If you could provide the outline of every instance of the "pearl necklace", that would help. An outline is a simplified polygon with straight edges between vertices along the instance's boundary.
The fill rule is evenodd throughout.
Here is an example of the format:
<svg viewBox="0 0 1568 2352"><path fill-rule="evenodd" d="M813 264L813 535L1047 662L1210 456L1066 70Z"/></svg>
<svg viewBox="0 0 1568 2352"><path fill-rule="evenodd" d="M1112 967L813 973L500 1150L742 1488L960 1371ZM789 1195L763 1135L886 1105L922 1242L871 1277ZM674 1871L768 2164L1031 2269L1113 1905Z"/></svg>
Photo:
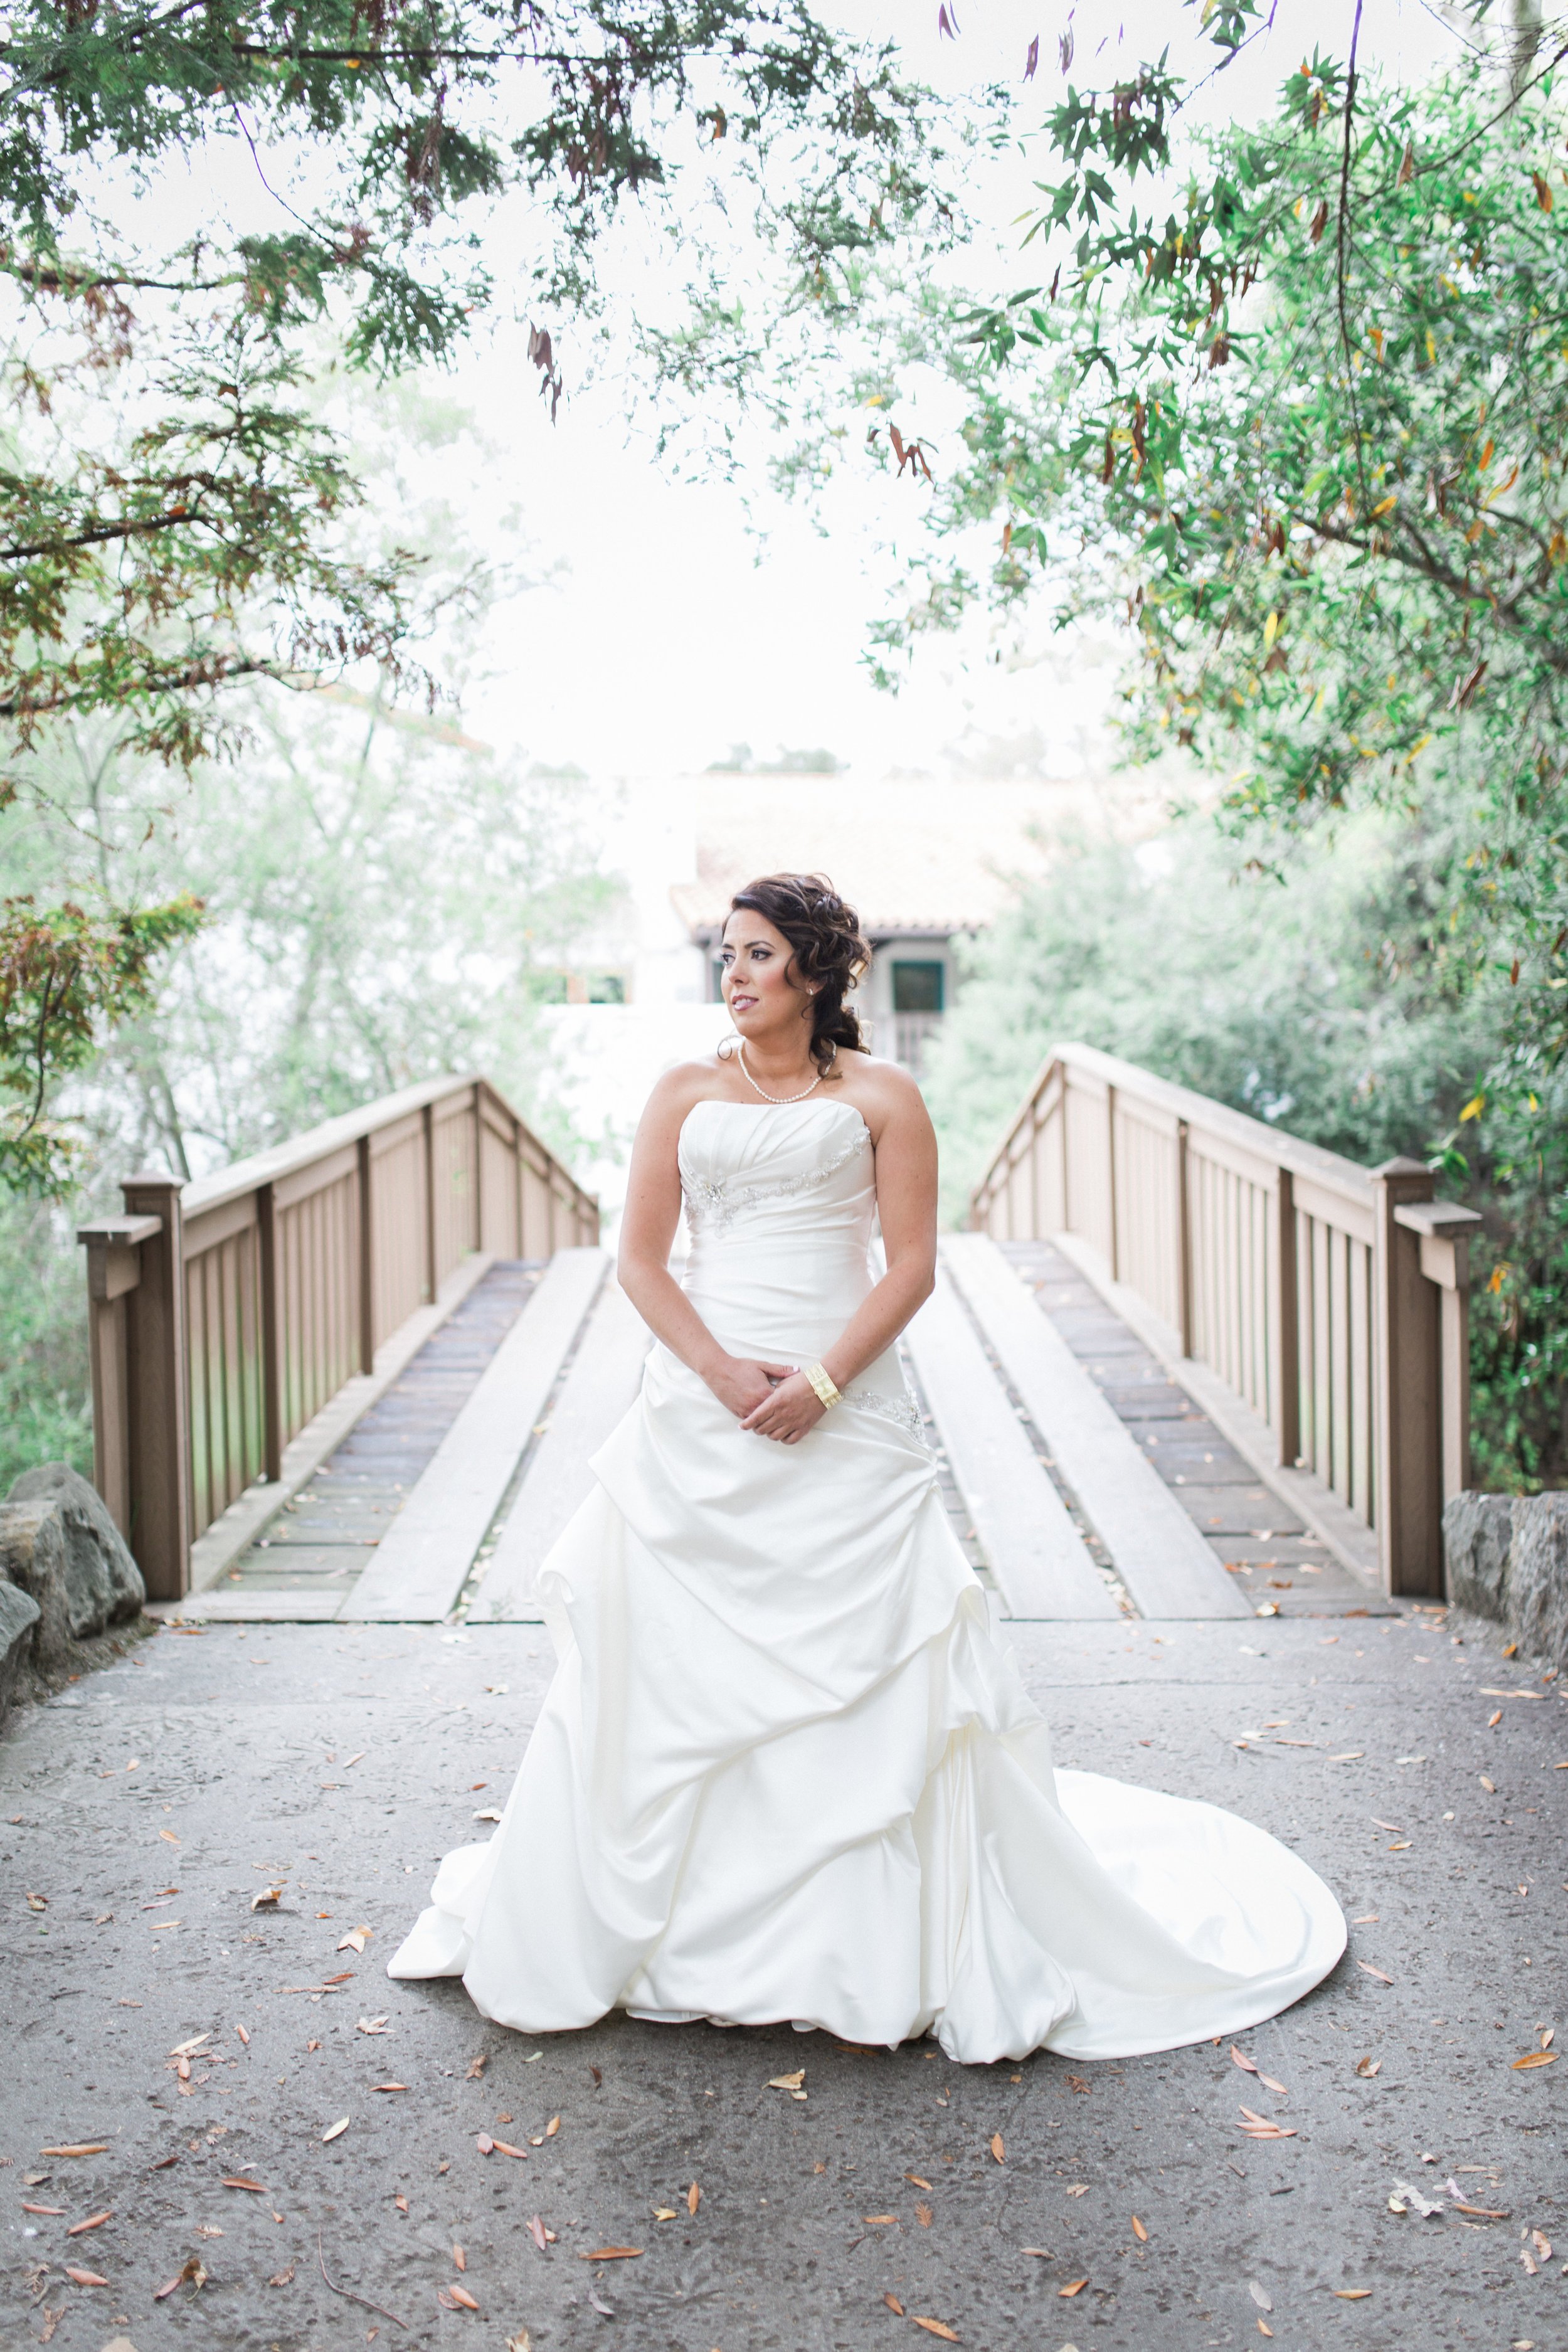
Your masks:
<svg viewBox="0 0 1568 2352"><path fill-rule="evenodd" d="M767 1102L780 1106L795 1103L805 1098L821 1082L823 1075L820 1071L808 1087L791 1096L782 1097L768 1094L752 1076L746 1066L743 1037L738 1044L738 1057L742 1073L758 1094Z"/></svg>

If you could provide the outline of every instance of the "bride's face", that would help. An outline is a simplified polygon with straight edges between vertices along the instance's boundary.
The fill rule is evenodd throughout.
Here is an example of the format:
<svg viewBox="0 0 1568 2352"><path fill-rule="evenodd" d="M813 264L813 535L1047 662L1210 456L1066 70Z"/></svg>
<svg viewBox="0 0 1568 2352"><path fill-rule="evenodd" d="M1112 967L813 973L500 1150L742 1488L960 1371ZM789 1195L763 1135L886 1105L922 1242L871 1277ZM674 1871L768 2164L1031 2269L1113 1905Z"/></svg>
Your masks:
<svg viewBox="0 0 1568 2352"><path fill-rule="evenodd" d="M784 1040L797 1033L810 1003L805 991L791 976L792 948L783 935L765 917L747 908L734 911L726 924L721 952L722 997L737 1030L746 1038Z"/></svg>

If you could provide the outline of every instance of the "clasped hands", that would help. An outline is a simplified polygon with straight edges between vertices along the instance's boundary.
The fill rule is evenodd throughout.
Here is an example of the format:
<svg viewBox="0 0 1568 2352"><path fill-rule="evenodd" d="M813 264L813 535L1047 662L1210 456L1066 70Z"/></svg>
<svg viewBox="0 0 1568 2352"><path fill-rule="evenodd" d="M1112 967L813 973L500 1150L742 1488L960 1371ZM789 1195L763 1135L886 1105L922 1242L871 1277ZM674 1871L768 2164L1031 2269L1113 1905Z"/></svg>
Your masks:
<svg viewBox="0 0 1568 2352"><path fill-rule="evenodd" d="M792 1365L727 1356L707 1381L715 1396L740 1420L742 1429L786 1444L797 1443L823 1416L826 1410L803 1371Z"/></svg>

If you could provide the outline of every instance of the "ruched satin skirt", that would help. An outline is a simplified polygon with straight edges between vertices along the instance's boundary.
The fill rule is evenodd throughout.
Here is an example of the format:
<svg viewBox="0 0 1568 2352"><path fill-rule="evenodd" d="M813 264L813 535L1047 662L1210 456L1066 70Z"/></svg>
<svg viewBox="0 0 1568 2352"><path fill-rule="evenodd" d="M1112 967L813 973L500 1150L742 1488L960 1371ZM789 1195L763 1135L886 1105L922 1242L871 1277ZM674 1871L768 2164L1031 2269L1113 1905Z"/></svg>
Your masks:
<svg viewBox="0 0 1568 2352"><path fill-rule="evenodd" d="M1296 2000L1333 1967L1344 1948L1345 1922L1331 1894L1297 1855L1223 1809L1053 1767L1047 1727L989 1622L985 1595L953 1538L926 1447L900 1419L896 1370L873 1367L866 1402L839 1406L795 1448L745 1434L696 1377L656 1348L637 1404L595 1460L597 1483L542 1570L542 1599L560 1664L497 1831L443 1860L426 1907L389 1967L395 1978L459 1976L483 2015L531 2033L584 2026L616 2006L654 2020L795 2023L889 2046L930 2032L958 2061L1015 2060L1039 2045L1081 2059L1130 2055L1242 2030Z"/></svg>

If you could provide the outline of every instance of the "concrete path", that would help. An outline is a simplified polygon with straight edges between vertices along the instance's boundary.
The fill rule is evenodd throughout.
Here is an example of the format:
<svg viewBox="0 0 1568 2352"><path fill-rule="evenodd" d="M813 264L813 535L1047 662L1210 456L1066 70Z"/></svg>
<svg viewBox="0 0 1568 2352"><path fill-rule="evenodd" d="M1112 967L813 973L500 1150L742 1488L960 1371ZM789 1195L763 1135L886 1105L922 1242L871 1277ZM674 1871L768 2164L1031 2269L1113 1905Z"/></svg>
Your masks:
<svg viewBox="0 0 1568 2352"><path fill-rule="evenodd" d="M525 2038L483 2024L457 1984L393 1985L383 1973L444 1848L476 1835L506 1792L551 1671L541 1629L328 1624L171 1629L12 1727L0 1745L5 2065L0 2071L0 2343L248 2352L531 2343L537 2352L823 2352L955 2340L973 2352L1184 2352L1264 2343L1348 2352L1557 2352L1568 2338L1568 2201L1561 2155L1565 2064L1516 2065L1568 2024L1560 2009L1568 1721L1557 1686L1499 1653L1500 1636L1426 1612L1379 1620L1024 1625L1009 1629L1024 1674L1052 1716L1060 1759L1228 1803L1300 1846L1356 1919L1349 1958L1312 1998L1238 2043L1279 2091L1211 2045L1121 2063L956 2067L928 2048L858 2052L820 2035L606 2023L579 2034ZM1389 2209L1402 2181L1444 2210L1429 2218ZM1277 2118L1290 2137L1245 2137L1243 2107ZM767 2085L804 2067L804 2102Z"/></svg>

